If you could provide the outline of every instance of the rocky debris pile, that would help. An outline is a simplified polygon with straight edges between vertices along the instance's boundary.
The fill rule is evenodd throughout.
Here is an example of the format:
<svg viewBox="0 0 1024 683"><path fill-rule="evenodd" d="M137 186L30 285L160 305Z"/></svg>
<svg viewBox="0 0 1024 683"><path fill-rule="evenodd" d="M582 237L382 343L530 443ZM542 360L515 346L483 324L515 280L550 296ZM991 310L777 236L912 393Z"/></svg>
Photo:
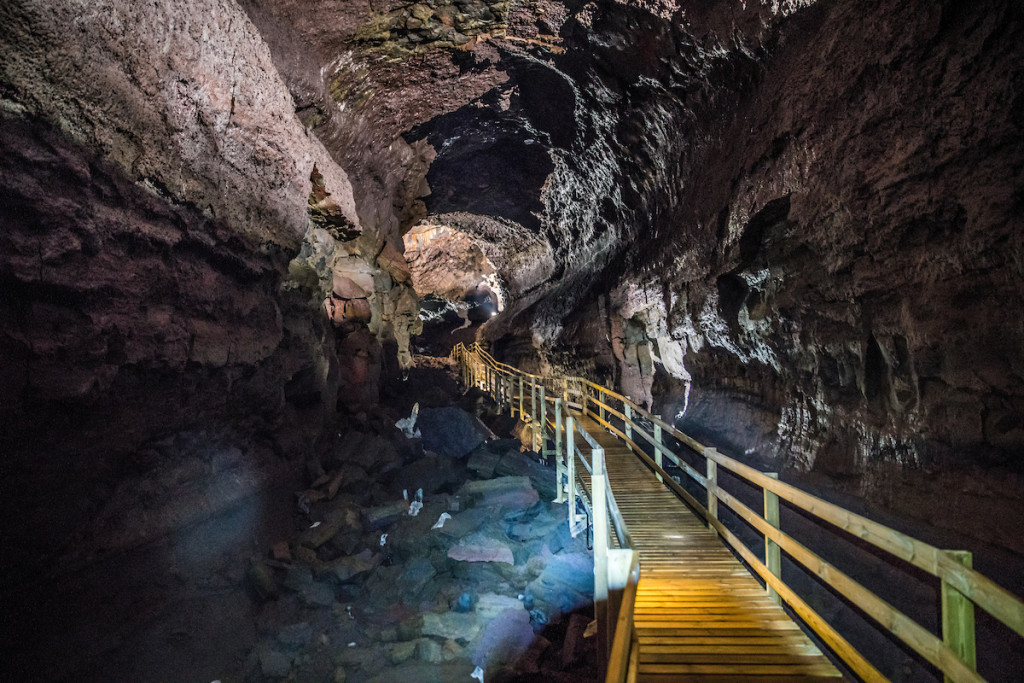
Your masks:
<svg viewBox="0 0 1024 683"><path fill-rule="evenodd" d="M517 440L495 438L475 417L455 407L424 409L420 414L422 439L405 437L397 428L348 433L334 450L309 465L310 487L297 495L297 531L248 563L247 577L263 604L258 625L259 641L244 664L247 681L469 681L475 672L486 680L526 680L533 676L570 681L595 679L593 641L582 639L582 629L591 619L594 567L583 537L571 538L565 505L546 502L554 497L554 471L519 451Z"/></svg>
<svg viewBox="0 0 1024 683"><path fill-rule="evenodd" d="M391 57L443 47L472 47L477 37L486 38L488 33L504 29L509 5L507 0L431 0L425 3L417 3L396 9L387 14L375 15L357 34L358 41L383 50Z"/></svg>

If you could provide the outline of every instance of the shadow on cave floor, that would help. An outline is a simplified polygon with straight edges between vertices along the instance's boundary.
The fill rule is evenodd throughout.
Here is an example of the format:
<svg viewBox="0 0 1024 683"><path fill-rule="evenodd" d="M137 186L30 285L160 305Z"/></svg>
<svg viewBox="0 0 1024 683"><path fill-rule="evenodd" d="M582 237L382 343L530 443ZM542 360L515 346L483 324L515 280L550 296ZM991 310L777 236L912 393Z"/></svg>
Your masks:
<svg viewBox="0 0 1024 683"><path fill-rule="evenodd" d="M28 681L134 681L213 680L226 671L239 670L256 636L258 608L244 582L247 558L284 534L291 524L293 482L254 495L229 510L146 545L99 558L82 569L52 579L46 578L4 592L5 652L3 656L7 680Z"/></svg>
<svg viewBox="0 0 1024 683"><path fill-rule="evenodd" d="M446 359L419 357L407 380L384 385L382 407L340 429L337 441L297 462L306 471L220 513L141 547L100 557L80 570L2 592L8 638L3 647L5 681L323 681L468 680L476 665L483 666L488 681L536 680L587 681L596 678L593 640L581 637L592 609L593 565L583 537L570 537L564 505L554 504L554 471L512 438L496 438L492 430L508 423L492 413L492 404L475 390L464 394ZM408 439L392 424L413 402L420 402L419 437ZM412 516L411 503L417 503L422 489L422 507ZM441 529L431 527L447 515Z"/></svg>

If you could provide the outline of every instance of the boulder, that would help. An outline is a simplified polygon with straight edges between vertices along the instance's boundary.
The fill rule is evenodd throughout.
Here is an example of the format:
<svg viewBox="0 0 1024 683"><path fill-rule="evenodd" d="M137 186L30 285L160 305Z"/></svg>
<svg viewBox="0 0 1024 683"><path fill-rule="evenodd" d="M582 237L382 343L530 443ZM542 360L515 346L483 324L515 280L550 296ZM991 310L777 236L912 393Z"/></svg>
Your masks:
<svg viewBox="0 0 1024 683"><path fill-rule="evenodd" d="M594 582L592 557L581 553L571 553L552 557L538 578L528 584L525 593L524 604L530 612L531 619L538 630L563 614L568 614L590 606L593 600Z"/></svg>
<svg viewBox="0 0 1024 683"><path fill-rule="evenodd" d="M260 668L263 675L267 678L275 679L284 678L289 675L291 670L292 658L284 653L273 650L265 650L259 653Z"/></svg>
<svg viewBox="0 0 1024 683"><path fill-rule="evenodd" d="M448 557L455 560L470 562L498 562L510 564L514 564L513 554L509 546L482 533L475 533L463 539L457 544L451 547L448 552Z"/></svg>
<svg viewBox="0 0 1024 683"><path fill-rule="evenodd" d="M472 657L473 664L480 667L485 671L484 681L490 680L501 667L515 663L528 651L535 638L529 615L521 606L517 606L488 621L476 642Z"/></svg>
<svg viewBox="0 0 1024 683"><path fill-rule="evenodd" d="M298 544L310 548L318 548L326 543L343 530L359 528L358 514L353 510L346 508L341 508L327 512L323 519L316 526L312 526L301 533L297 539Z"/></svg>
<svg viewBox="0 0 1024 683"><path fill-rule="evenodd" d="M479 596L475 606L475 612L480 620L484 621L488 621L509 610L524 610L521 600L513 597L492 593L487 593Z"/></svg>
<svg viewBox="0 0 1024 683"><path fill-rule="evenodd" d="M493 436L480 420L458 407L442 407L421 409L418 425L423 437L423 444L425 448L450 457L462 458L485 441Z"/></svg>
<svg viewBox="0 0 1024 683"><path fill-rule="evenodd" d="M339 583L345 583L366 573L379 566L382 560L381 554L365 549L359 554L340 558L326 565L326 571L333 580Z"/></svg>
<svg viewBox="0 0 1024 683"><path fill-rule="evenodd" d="M428 613L423 615L423 619L421 632L425 635L465 642L473 640L481 630L481 621L476 613L447 612L442 614Z"/></svg>
<svg viewBox="0 0 1024 683"><path fill-rule="evenodd" d="M462 538L480 528L488 520L488 514L486 510L477 508L456 513L448 520L444 524L438 531L442 534L451 538Z"/></svg>
<svg viewBox="0 0 1024 683"><path fill-rule="evenodd" d="M488 507L495 506L514 509L525 509L531 507L539 501L539 495L532 485L529 478L524 476L507 476L494 479L468 482L461 487L458 493L461 497L472 499L478 507Z"/></svg>
<svg viewBox="0 0 1024 683"><path fill-rule="evenodd" d="M388 505L371 508L364 510L363 515L368 529L373 530L383 529L393 524L403 517L408 515L409 505L408 501L398 501Z"/></svg>
<svg viewBox="0 0 1024 683"><path fill-rule="evenodd" d="M485 445L482 445L474 450L467 461L467 468L478 476L483 479L491 479L495 474L495 469L501 459L501 455L493 451Z"/></svg>

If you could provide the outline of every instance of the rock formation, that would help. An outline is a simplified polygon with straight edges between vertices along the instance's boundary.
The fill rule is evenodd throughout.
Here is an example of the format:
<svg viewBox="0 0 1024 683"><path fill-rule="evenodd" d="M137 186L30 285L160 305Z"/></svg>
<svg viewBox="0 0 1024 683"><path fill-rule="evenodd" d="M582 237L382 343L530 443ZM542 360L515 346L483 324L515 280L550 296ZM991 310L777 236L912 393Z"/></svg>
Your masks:
<svg viewBox="0 0 1024 683"><path fill-rule="evenodd" d="M941 1L924 5L893 0L625 1L488 0L352 1L232 0L144 3L125 0L10 0L0 5L0 462L5 488L0 514L23 523L5 532L13 576L24 577L59 557L74 565L188 525L302 469L298 463L335 447L351 425L379 419L382 384L410 369L412 341L422 330L420 298L459 302L473 291L503 308L479 335L499 358L528 368L584 375L617 388L732 454L813 486L934 527L945 538L1024 555L1024 330L1018 316L1024 299L1024 12L1015 0Z"/></svg>

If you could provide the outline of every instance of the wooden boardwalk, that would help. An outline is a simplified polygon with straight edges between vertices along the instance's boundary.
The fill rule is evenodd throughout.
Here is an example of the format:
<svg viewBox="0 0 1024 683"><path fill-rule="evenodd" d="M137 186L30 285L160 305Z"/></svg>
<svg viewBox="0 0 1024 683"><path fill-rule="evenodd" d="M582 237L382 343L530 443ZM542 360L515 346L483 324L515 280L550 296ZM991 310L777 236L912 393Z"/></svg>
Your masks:
<svg viewBox="0 0 1024 683"><path fill-rule="evenodd" d="M577 415L583 426L604 448L611 488L640 557L640 572L634 618L638 641L637 681L794 681L835 680L842 675L776 603L716 536L619 440L591 419ZM576 470L589 497L591 477L580 465Z"/></svg>

